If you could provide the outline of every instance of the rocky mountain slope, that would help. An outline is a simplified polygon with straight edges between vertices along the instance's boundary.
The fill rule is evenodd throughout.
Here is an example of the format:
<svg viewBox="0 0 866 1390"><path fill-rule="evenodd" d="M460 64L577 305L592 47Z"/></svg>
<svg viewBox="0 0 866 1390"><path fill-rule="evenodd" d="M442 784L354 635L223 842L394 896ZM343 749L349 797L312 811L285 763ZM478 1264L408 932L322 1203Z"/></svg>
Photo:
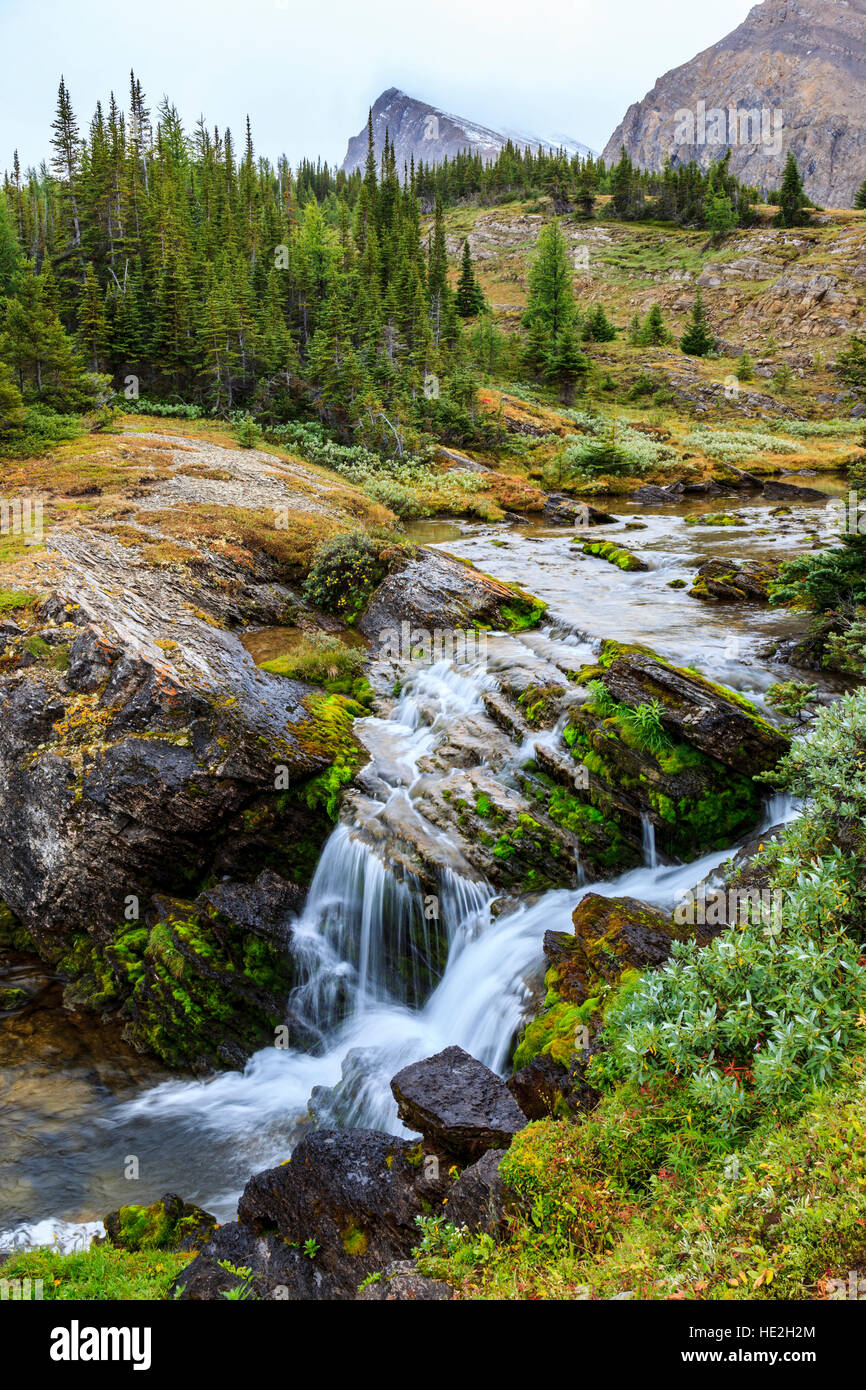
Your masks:
<svg viewBox="0 0 866 1390"><path fill-rule="evenodd" d="M462 117L446 113L395 88L389 88L379 96L372 108L373 132L377 159L381 159L386 129L395 147L398 171L413 158L418 163L437 164L467 149L479 154L486 160L495 159L509 139L519 148L540 145L562 145L570 154L579 153L585 155L591 152L588 147L575 140L558 135L551 139L495 131ZM356 136L350 138L342 167L348 173L364 165L367 151L367 128L365 124Z"/></svg>
<svg viewBox="0 0 866 1390"><path fill-rule="evenodd" d="M744 181L767 190L778 186L787 151L795 152L810 196L824 206L848 207L866 172L866 133L862 116L866 102L866 0L766 0L752 9L744 22L719 42L661 77L643 100L632 104L602 153L607 162L615 161L622 147L643 167L660 170L667 158L680 163L695 158L705 167L728 145L732 149L731 170ZM746 112L760 112L758 123L747 120ZM687 111L694 114L694 126L682 115Z"/></svg>

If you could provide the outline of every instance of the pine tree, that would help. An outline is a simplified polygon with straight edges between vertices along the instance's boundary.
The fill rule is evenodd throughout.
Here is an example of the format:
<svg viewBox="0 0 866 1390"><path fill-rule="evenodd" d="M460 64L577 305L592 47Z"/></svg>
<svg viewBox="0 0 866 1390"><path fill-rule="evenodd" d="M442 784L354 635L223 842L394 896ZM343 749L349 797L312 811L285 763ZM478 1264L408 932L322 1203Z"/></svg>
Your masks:
<svg viewBox="0 0 866 1390"><path fill-rule="evenodd" d="M14 293L22 270L23 260L12 221L8 214L5 198L0 194L0 304L4 297Z"/></svg>
<svg viewBox="0 0 866 1390"><path fill-rule="evenodd" d="M680 341L680 346L683 353L693 356L707 356L715 347L715 338L711 331L708 316L699 290L684 333Z"/></svg>
<svg viewBox="0 0 866 1390"><path fill-rule="evenodd" d="M801 176L793 152L788 151L781 187L778 196L779 212L776 221L780 227L793 227L803 225L810 219L806 210L809 201L805 193Z"/></svg>
<svg viewBox="0 0 866 1390"><path fill-rule="evenodd" d="M16 434L23 428L26 417L20 392L16 384L11 370L4 362L0 361L0 442Z"/></svg>
<svg viewBox="0 0 866 1390"><path fill-rule="evenodd" d="M853 205L855 209L866 209L866 180L865 178L858 188L854 196Z"/></svg>
<svg viewBox="0 0 866 1390"><path fill-rule="evenodd" d="M458 313L464 318L470 318L483 311L485 304L484 295L476 279L470 253L469 241L465 238L462 255L461 266L456 293L456 305Z"/></svg>
<svg viewBox="0 0 866 1390"><path fill-rule="evenodd" d="M0 335L0 357L17 372L19 388L25 401L39 401L58 410L86 409L93 402L97 386L86 374L75 354L53 304L53 281L47 272L37 277L31 263L26 263L16 297L7 301L3 331Z"/></svg>
<svg viewBox="0 0 866 1390"><path fill-rule="evenodd" d="M640 327L637 341L640 346L661 346L671 342L672 336L664 322L661 309L658 304L653 304Z"/></svg>

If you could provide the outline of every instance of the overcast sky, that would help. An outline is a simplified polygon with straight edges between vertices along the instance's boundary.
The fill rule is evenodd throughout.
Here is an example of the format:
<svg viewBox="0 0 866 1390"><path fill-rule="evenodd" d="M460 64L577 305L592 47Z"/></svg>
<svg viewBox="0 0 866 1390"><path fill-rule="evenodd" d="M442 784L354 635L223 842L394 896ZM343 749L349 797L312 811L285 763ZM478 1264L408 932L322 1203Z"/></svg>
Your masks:
<svg viewBox="0 0 866 1390"><path fill-rule="evenodd" d="M341 163L348 136L361 129L368 107L382 90L393 85L444 109L491 126L542 135L569 134L600 151L631 102L640 99L664 71L685 61L738 25L753 6L746 0L710 5L687 0L420 0L0 0L0 168L9 166L16 147L25 166L46 156L59 76L64 75L83 128L97 100L113 90L126 108L129 67L134 67L153 108L168 93L190 127L202 112L210 125L229 126L239 138L249 112L257 152L272 157L284 152L294 164L304 154Z"/></svg>

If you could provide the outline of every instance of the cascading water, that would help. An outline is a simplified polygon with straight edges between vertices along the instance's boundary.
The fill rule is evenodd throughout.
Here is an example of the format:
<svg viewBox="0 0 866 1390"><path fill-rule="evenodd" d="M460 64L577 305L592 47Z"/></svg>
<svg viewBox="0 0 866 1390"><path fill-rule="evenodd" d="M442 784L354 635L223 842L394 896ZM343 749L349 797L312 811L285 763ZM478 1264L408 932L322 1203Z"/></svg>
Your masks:
<svg viewBox="0 0 866 1390"><path fill-rule="evenodd" d="M456 1043L497 1071L503 1070L541 971L541 940L546 930L570 931L573 909L588 887L548 892L538 902L492 917L490 887L443 863L437 870L438 920L424 917L425 894L419 880L386 864L381 845L371 844L359 833L351 807L324 849L294 936L294 948L303 977L291 1004L321 1041L316 1053L270 1048L252 1058L243 1074L228 1073L203 1082L168 1082L125 1106L125 1117L206 1127L245 1144L251 1124L270 1139L259 1150L258 1166L281 1159L306 1120L307 1103L321 1122L401 1131L389 1083L399 1067ZM411 796L420 761L446 734L451 723L481 709L481 693L496 683L489 670L455 670L442 664L414 674L388 719L365 719L358 730L374 756L366 780L378 789L368 820L398 812L423 818ZM658 866L651 823L644 825L645 866L591 890L608 896L629 895L667 908L730 855L725 849L683 866ZM437 929L447 936L448 954L443 976L418 1008L409 1001L422 998L422 982L399 973L394 962L406 959L407 945L431 951ZM237 1193L208 1194L212 1209L226 1216ZM547 732L519 751L525 760L542 740L554 741ZM777 821L792 815L792 807L780 803L771 810ZM535 650L550 638L533 633Z"/></svg>
<svg viewBox="0 0 866 1390"><path fill-rule="evenodd" d="M284 1159L309 1120L308 1105L325 1122L399 1130L389 1079L402 1065L457 1043L492 1067L503 1071L543 966L541 943L545 930L570 931L572 910L586 891L578 859L574 891L559 890L494 916L491 889L471 870L447 835L424 820L426 769L451 728L484 715L482 696L498 684L496 659L484 669L441 663L416 669L387 718L369 717L356 726L372 758L323 852L293 939L300 982L290 1006L319 1044L311 1051L270 1046L251 1058L245 1069L194 1082L171 1080L110 1109L95 1110L61 1135L58 1162L39 1171L53 1186L35 1210L89 1218L87 1225L51 1218L36 1221L28 1198L10 1203L21 1213L20 1242L29 1245L48 1229L66 1246L92 1233L92 1216L133 1198L119 1177L126 1154L140 1155L148 1193L175 1190L231 1220L239 1190L251 1172ZM548 536L542 547L514 533L477 530L461 549L486 569L520 581L554 604L560 617L547 627L500 639L499 671L527 659L575 671L595 660L598 632L614 632L624 640L657 642L669 658L692 663L757 699L775 677L749 652L731 658L720 638L735 620L676 596L666 581L683 559L678 551L649 576L624 576L613 567L578 558L579 585L568 537ZM667 909L731 855L728 848L686 865L659 866L644 825L645 865L591 890L608 896L629 895ZM425 842L423 879L415 862L388 853L393 831L410 822ZM513 751L514 765L557 745L559 730L535 735ZM760 832L797 814L791 798L773 797L766 804ZM666 536L673 521L640 514L652 538ZM750 614L746 645L755 624L780 623L779 617ZM676 540L683 550L702 537L685 527ZM506 535L508 548L489 550L490 537ZM15 1236L3 1231L0 1245L14 1244ZM424 910L432 898L439 918Z"/></svg>
<svg viewBox="0 0 866 1390"><path fill-rule="evenodd" d="M641 818L643 863L648 867L654 869L658 866L658 860L655 836L655 827L648 812L642 812Z"/></svg>

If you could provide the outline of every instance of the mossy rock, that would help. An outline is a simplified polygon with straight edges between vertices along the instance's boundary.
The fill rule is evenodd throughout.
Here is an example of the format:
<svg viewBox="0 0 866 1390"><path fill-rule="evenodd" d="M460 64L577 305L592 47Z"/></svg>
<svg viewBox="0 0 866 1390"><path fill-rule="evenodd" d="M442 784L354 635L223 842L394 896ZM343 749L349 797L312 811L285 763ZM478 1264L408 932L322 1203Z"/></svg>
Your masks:
<svg viewBox="0 0 866 1390"><path fill-rule="evenodd" d="M584 554L590 555L604 560L627 572L647 571L651 568L646 562L632 552L609 541L599 540L589 540L579 541L576 537L573 543L579 544Z"/></svg>
<svg viewBox="0 0 866 1390"><path fill-rule="evenodd" d="M126 1205L108 1214L104 1219L108 1242L114 1247L130 1252L145 1250L180 1251L193 1251L208 1243L217 1225L216 1218L198 1206L187 1203L174 1194L167 1194L150 1205Z"/></svg>

